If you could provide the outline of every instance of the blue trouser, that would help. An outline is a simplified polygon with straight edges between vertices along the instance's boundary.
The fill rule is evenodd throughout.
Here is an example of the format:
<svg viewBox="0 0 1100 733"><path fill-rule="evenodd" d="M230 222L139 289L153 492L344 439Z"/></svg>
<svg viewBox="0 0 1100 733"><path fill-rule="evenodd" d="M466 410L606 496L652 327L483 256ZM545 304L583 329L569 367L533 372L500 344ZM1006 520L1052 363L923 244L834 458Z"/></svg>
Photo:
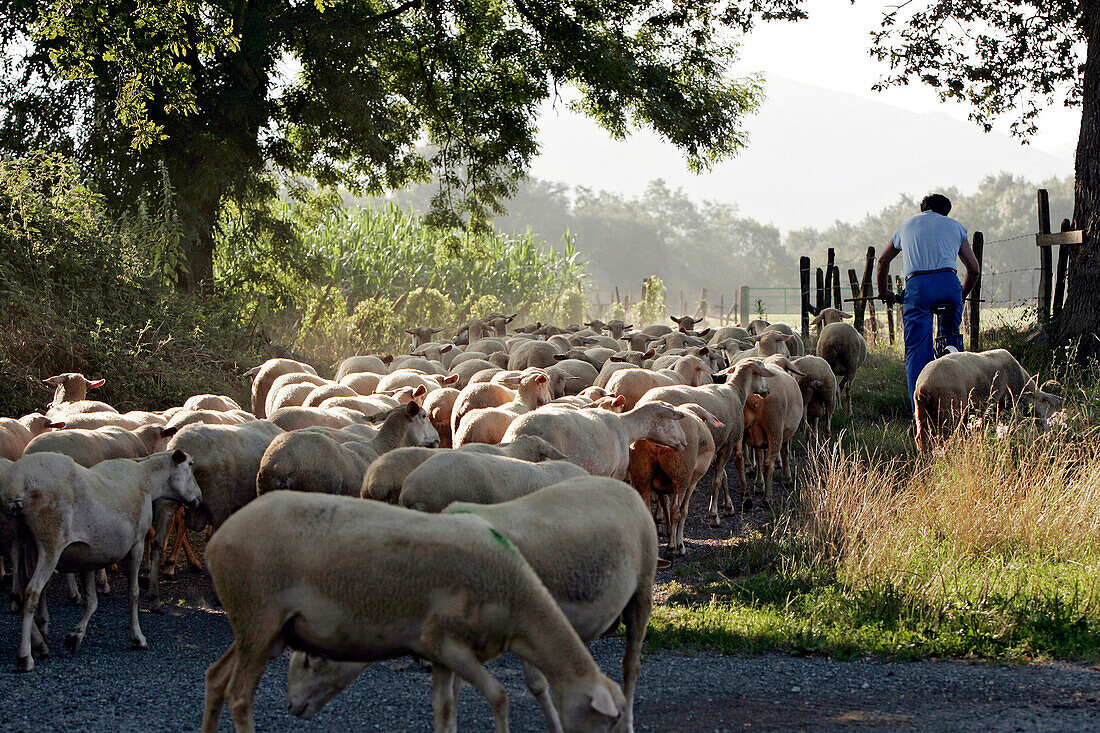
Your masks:
<svg viewBox="0 0 1100 733"><path fill-rule="evenodd" d="M933 339L933 319L932 306L948 302L954 305L953 313L944 316L941 322L941 336L946 336L948 344L962 351L962 339L960 333L963 304L961 283L954 271L915 274L906 281L903 311L904 337L906 349L906 373L911 403L914 408L913 397L918 376L927 364L934 360L935 354Z"/></svg>

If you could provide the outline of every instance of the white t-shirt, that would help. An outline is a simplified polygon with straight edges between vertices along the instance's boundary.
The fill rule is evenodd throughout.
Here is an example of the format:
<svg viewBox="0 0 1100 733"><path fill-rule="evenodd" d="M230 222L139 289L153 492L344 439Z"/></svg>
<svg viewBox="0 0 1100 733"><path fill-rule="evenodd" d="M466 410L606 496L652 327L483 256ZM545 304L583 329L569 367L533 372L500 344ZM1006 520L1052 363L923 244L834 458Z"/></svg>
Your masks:
<svg viewBox="0 0 1100 733"><path fill-rule="evenodd" d="M912 273L947 269L955 269L959 250L966 241L967 229L955 220L932 211L926 211L906 219L898 228L892 239L894 247L903 253L903 272L906 277Z"/></svg>

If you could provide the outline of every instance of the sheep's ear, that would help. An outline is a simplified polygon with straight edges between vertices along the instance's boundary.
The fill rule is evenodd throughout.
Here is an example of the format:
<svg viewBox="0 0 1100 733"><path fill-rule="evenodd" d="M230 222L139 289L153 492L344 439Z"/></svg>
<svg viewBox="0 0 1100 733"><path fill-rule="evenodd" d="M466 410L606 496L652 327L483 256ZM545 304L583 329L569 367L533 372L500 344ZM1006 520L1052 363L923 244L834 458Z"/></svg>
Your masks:
<svg viewBox="0 0 1100 733"><path fill-rule="evenodd" d="M421 384L413 391L412 396L413 398L420 397L426 394L427 392L425 385Z"/></svg>
<svg viewBox="0 0 1100 733"><path fill-rule="evenodd" d="M652 358L657 354L653 348L648 349L643 355L643 359L650 359Z"/></svg>
<svg viewBox="0 0 1100 733"><path fill-rule="evenodd" d="M625 396L621 395L615 395L611 403L611 407L621 407L625 406L626 400Z"/></svg>
<svg viewBox="0 0 1100 733"><path fill-rule="evenodd" d="M174 435L178 432L178 427L174 426L162 428L158 436L161 438L165 438L170 437Z"/></svg>
<svg viewBox="0 0 1100 733"><path fill-rule="evenodd" d="M516 375L518 376L510 376L504 379L502 379L500 383L504 386L513 389L518 388L522 380L522 376Z"/></svg>
<svg viewBox="0 0 1100 733"><path fill-rule="evenodd" d="M57 430L65 428L67 423L63 421L57 421L55 422L51 422L46 424L46 428L51 428Z"/></svg>
<svg viewBox="0 0 1100 733"><path fill-rule="evenodd" d="M441 380L441 386L448 386L457 382L459 378L459 374L453 374L446 377Z"/></svg>
<svg viewBox="0 0 1100 733"><path fill-rule="evenodd" d="M708 328L696 334L696 335L702 338L706 338L713 332L713 328Z"/></svg>
<svg viewBox="0 0 1100 733"><path fill-rule="evenodd" d="M854 317L852 314L845 312L841 311L840 314L841 318L846 319L850 319Z"/></svg>
<svg viewBox="0 0 1100 733"><path fill-rule="evenodd" d="M625 361L622 357L616 356L612 356L608 358L610 362L619 363L621 363Z"/></svg>
<svg viewBox="0 0 1100 733"><path fill-rule="evenodd" d="M453 349L454 348L453 344L448 344L440 348L440 353L447 353Z"/></svg>
<svg viewBox="0 0 1100 733"><path fill-rule="evenodd" d="M258 372L261 368L261 366L256 366L244 372L241 376L244 378L253 379Z"/></svg>
<svg viewBox="0 0 1100 733"><path fill-rule="evenodd" d="M513 321L517 316L519 312L509 315L505 316L506 322L509 323Z"/></svg>
<svg viewBox="0 0 1100 733"><path fill-rule="evenodd" d="M560 361L565 360L571 358L568 354L554 354L553 357L556 361Z"/></svg>
<svg viewBox="0 0 1100 733"><path fill-rule="evenodd" d="M624 327L623 325L624 330L633 328L633 324L624 324Z"/></svg>
<svg viewBox="0 0 1100 733"><path fill-rule="evenodd" d="M430 332L434 334L434 333L438 333L443 331L445 329L441 328L429 328Z"/></svg>
<svg viewBox="0 0 1100 733"><path fill-rule="evenodd" d="M415 331L411 329L404 329L404 331L408 334L413 335L417 335L416 331Z"/></svg>
<svg viewBox="0 0 1100 733"><path fill-rule="evenodd" d="M775 334L775 340L782 342L786 341L792 338L792 334L788 334L776 332L770 332Z"/></svg>
<svg viewBox="0 0 1100 733"><path fill-rule="evenodd" d="M405 410L405 414L409 417L415 417L423 411L421 407L416 401L411 401L406 404Z"/></svg>
<svg viewBox="0 0 1100 733"><path fill-rule="evenodd" d="M172 453L171 458L174 464L178 465L183 463L187 460L188 456L183 450L177 449Z"/></svg>
<svg viewBox="0 0 1100 733"><path fill-rule="evenodd" d="M536 374L535 377L535 382L538 384L545 384L549 381L547 376L544 374ZM574 379L573 377L568 379Z"/></svg>
<svg viewBox="0 0 1100 733"><path fill-rule="evenodd" d="M59 386L64 380L63 376L59 375L57 375L42 379L43 383L48 384L54 386Z"/></svg>
<svg viewBox="0 0 1100 733"><path fill-rule="evenodd" d="M388 365L392 363L394 359L393 355L389 354L382 356L380 360L385 364Z"/></svg>
<svg viewBox="0 0 1100 733"><path fill-rule="evenodd" d="M678 324L680 320L675 317L670 315L669 317L671 321Z"/></svg>
<svg viewBox="0 0 1100 733"><path fill-rule="evenodd" d="M693 317L693 322L696 324L700 323L703 319L703 317L701 317L696 319L694 318Z"/></svg>
<svg viewBox="0 0 1100 733"><path fill-rule="evenodd" d="M90 388L96 388L102 386L106 382L105 378L100 378L100 379L89 381L87 385L89 389Z"/></svg>

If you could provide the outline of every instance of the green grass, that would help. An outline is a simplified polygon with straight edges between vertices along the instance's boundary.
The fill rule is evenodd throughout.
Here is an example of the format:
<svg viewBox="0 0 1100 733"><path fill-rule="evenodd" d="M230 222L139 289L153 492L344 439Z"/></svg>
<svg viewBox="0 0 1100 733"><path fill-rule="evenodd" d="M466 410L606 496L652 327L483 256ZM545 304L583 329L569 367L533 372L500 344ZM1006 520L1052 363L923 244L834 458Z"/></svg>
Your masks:
<svg viewBox="0 0 1100 733"><path fill-rule="evenodd" d="M720 547L694 553L676 563L673 580L661 586L648 637L650 649L712 649L729 653L755 653L774 650L849 658L870 655L892 658L969 657L1014 663L1040 658L1100 661L1100 541L1093 518L1100 515L1100 459L1096 455L1093 425L1100 396L1095 375L1062 375L1063 383L1074 385L1073 426L1041 436L1027 421L1012 424L1009 437L997 437L997 425L963 434L929 470L916 460L900 347L875 347L853 385L854 416L840 409L833 422L841 446L828 455L804 460L799 482L786 507L767 524Z"/></svg>

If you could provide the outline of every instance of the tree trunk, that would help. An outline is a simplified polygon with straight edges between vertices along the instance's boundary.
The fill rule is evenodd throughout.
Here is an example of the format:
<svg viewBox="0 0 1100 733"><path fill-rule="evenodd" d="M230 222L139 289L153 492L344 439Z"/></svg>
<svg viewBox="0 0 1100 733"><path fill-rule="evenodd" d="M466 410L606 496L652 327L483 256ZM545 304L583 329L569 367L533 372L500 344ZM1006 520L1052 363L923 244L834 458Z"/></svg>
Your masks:
<svg viewBox="0 0 1100 733"><path fill-rule="evenodd" d="M1083 75L1082 119L1075 164L1075 225L1084 231L1085 244L1073 247L1070 253L1065 306L1055 327L1055 345L1077 347L1079 362L1100 356L1100 0L1086 0L1083 4L1084 23L1087 41L1087 52Z"/></svg>

